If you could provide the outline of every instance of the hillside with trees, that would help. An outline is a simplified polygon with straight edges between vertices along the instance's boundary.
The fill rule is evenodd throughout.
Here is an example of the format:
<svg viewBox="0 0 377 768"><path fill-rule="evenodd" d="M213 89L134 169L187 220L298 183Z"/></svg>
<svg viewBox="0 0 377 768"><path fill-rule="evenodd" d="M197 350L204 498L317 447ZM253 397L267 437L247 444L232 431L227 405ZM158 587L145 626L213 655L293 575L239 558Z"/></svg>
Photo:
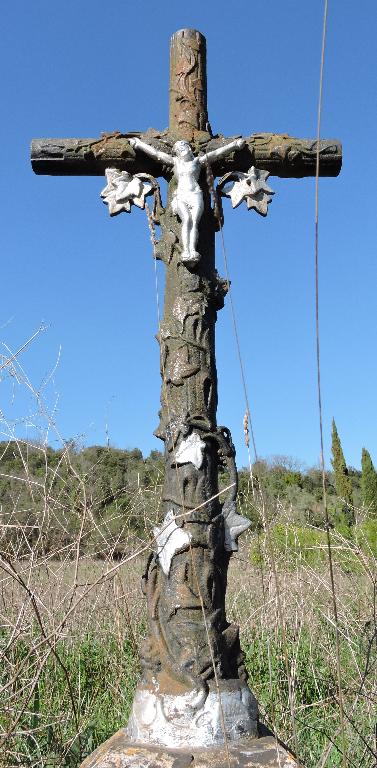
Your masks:
<svg viewBox="0 0 377 768"><path fill-rule="evenodd" d="M2 548L11 545L20 555L36 544L40 553L68 547L80 537L80 550L91 554L108 556L110 549L114 558L122 557L132 542L145 540L158 519L163 477L163 455L154 450L145 458L139 449L124 450L108 446L91 446L78 449L72 441L60 449L16 441L0 442L0 500ZM304 468L294 459L284 456L276 456L268 460L259 460L249 469L239 470L239 510L251 520L251 531L260 532L267 523L273 526L282 522L301 528L307 526L325 528L321 469L317 467ZM348 535L354 525L377 520L377 475L370 455L364 447L362 454L362 472L347 466L336 425L332 423L332 471L327 471L325 477L330 525ZM220 488L230 483L225 471L220 476ZM260 503L262 497L266 520L261 520Z"/></svg>
<svg viewBox="0 0 377 768"><path fill-rule="evenodd" d="M164 461L158 450L144 458L140 450L123 450L108 446L78 447L72 442L57 450L45 445L12 441L0 443L0 512L1 616L0 649L3 661L0 679L4 703L0 710L0 734L10 734L4 743L9 766L21 768L40 766L76 768L85 756L127 722L140 672L139 650L145 639L147 615L141 587L146 559L156 547L152 531L160 516ZM306 468L287 456L276 456L239 471L239 508L252 522L230 564L227 612L230 620L240 625L245 664L265 723L288 743L292 733L292 710L297 728L298 752L307 768L326 764L335 767L342 765L338 681L341 677L344 711L352 714L345 722L345 741L354 766L374 767L374 746L376 671L377 476L370 453L363 449L361 472L348 466L335 425L331 468L324 477L331 532L326 530L321 469ZM338 608L339 656L333 614L334 598ZM219 478L222 489L229 485L229 476L223 471ZM328 538L334 578L330 579ZM286 705L292 691L293 710Z"/></svg>

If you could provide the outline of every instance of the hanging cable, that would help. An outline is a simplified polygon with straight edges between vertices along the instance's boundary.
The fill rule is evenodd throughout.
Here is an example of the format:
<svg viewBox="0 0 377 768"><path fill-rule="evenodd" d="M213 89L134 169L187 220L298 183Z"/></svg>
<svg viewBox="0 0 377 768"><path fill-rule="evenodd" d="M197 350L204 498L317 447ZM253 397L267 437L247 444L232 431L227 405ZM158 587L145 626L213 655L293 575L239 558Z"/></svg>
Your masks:
<svg viewBox="0 0 377 768"><path fill-rule="evenodd" d="M341 674L340 647L340 635L332 553L330 531L330 524L327 500L326 479L324 455L323 422L321 378L320 339L319 314L319 179L320 145L324 70L327 30L328 6L328 0L324 1L324 9L320 69L318 106L317 117L317 139L315 187L315 305L316 339L317 388L320 443L320 462L322 478L323 505L325 520L328 557L335 629L336 649L336 658L340 727L342 746L342 760L343 768L347 768L346 746L343 697Z"/></svg>
<svg viewBox="0 0 377 768"><path fill-rule="evenodd" d="M250 432L253 447L254 459L256 462L258 459L256 445L249 403L245 372L241 350L231 286L228 263L227 254L224 237L221 213L213 175L210 163L206 161L206 169L207 181L212 197L214 208L214 213L218 222L221 239L223 256L227 283L227 287L230 303L232 322L239 364L246 409L248 431ZM247 448L249 447L246 442Z"/></svg>
<svg viewBox="0 0 377 768"><path fill-rule="evenodd" d="M243 361L239 339L238 329L232 294L228 261L219 202L211 167L208 160L206 164L207 181L212 197L215 215L218 221L221 238L223 256L231 310L232 322L238 357L246 409L243 424L246 445L248 453L250 478L253 485L252 467L249 444L249 432L251 435L255 462L258 458L254 433L252 425L247 387ZM277 612L281 627L283 651L288 688L288 695L294 747L298 761L298 740L296 725L294 698L294 688L290 669L284 615L281 599L280 587L271 539L265 511L265 494L259 478L259 492L260 506L263 528L265 533L270 563L275 584ZM272 693L272 680L270 676L270 685ZM298 766L302 765L298 762Z"/></svg>

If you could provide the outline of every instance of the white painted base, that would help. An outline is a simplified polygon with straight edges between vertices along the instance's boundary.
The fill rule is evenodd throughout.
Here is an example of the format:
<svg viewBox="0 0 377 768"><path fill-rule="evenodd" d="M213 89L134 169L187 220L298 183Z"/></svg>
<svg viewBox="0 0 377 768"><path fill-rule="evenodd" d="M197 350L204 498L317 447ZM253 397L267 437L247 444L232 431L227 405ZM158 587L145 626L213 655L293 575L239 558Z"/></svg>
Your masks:
<svg viewBox="0 0 377 768"><path fill-rule="evenodd" d="M161 745L172 748L189 747L211 747L224 744L225 740L232 741L257 735L258 707L256 699L245 684L238 680L220 681L221 701L217 690L212 683L205 701L195 703L192 692L179 695L161 694L158 690L139 686L136 690L131 714L127 728L128 739L138 743Z"/></svg>

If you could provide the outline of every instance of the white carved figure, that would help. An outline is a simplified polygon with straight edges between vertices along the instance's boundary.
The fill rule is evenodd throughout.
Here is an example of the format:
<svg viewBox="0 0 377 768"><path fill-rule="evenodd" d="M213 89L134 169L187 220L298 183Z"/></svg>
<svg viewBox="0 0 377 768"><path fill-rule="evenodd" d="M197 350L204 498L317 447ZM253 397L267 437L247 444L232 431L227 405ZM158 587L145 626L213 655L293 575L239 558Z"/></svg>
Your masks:
<svg viewBox="0 0 377 768"><path fill-rule="evenodd" d="M182 243L181 261L190 267L195 266L200 259L200 255L197 250L198 236L198 226L203 213L203 193L199 183L199 177L204 164L210 163L234 150L243 148L245 139L237 139L224 146L197 157L193 153L189 142L181 140L176 142L173 147L173 156L165 152L159 150L135 137L128 140L131 146L174 168L174 175L177 180L177 187L171 203L173 213L179 217L182 227L181 235Z"/></svg>
<svg viewBox="0 0 377 768"><path fill-rule="evenodd" d="M206 447L206 443L201 439L199 433L193 432L185 439L181 441L174 454L175 461L177 465L182 465L188 463L192 463L198 470L201 468L203 461L204 451Z"/></svg>
<svg viewBox="0 0 377 768"><path fill-rule="evenodd" d="M170 509L167 513L161 527L154 527L153 531L156 541L158 549L158 557L162 568L165 574L169 575L172 559L175 554L185 549L189 546L191 539L191 535L181 527L177 526L175 520L174 511Z"/></svg>
<svg viewBox="0 0 377 768"><path fill-rule="evenodd" d="M254 208L261 215L266 216L268 211L268 206L272 199L274 192L266 183L269 173L268 171L261 170L252 166L247 173L239 172L232 172L225 175L220 181L218 187L221 194L231 199L233 208L238 207L244 199L248 209Z"/></svg>
<svg viewBox="0 0 377 768"><path fill-rule="evenodd" d="M107 184L101 193L101 197L107 206L108 204L110 216L116 215L122 212L130 212L132 203L143 210L145 206L145 197L153 192L153 185L144 181L145 176L142 174L132 175L125 171L120 171L114 168L107 168L105 172L107 180Z"/></svg>

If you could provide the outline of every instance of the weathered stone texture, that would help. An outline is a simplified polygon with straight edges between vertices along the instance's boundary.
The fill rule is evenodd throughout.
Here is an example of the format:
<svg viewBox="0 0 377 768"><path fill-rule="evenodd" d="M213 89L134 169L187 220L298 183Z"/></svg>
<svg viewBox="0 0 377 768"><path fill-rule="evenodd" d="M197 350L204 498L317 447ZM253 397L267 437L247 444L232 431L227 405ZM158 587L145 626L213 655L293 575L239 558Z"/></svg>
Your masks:
<svg viewBox="0 0 377 768"><path fill-rule="evenodd" d="M272 736L264 736L257 740L243 741L239 742L235 745L229 744L229 761L224 747L215 749L166 750L158 749L152 746L136 746L128 742L125 730L121 729L82 763L81 768L229 768L229 763L231 768L299 768L299 764L290 752Z"/></svg>

